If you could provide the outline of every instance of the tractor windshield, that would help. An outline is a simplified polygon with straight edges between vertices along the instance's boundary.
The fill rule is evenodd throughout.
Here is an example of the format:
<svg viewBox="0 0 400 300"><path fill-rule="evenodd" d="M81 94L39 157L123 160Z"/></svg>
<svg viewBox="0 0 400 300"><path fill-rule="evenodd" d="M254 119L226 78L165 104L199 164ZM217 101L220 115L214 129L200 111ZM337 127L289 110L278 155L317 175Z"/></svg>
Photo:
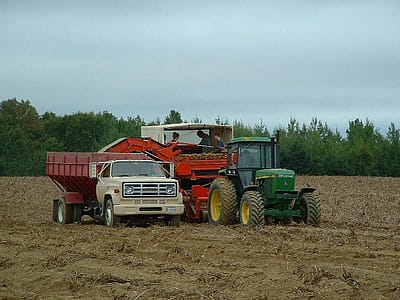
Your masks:
<svg viewBox="0 0 400 300"><path fill-rule="evenodd" d="M268 168L272 168L272 153L270 144L244 144L240 146L239 158L238 163L238 168L249 168L253 169Z"/></svg>

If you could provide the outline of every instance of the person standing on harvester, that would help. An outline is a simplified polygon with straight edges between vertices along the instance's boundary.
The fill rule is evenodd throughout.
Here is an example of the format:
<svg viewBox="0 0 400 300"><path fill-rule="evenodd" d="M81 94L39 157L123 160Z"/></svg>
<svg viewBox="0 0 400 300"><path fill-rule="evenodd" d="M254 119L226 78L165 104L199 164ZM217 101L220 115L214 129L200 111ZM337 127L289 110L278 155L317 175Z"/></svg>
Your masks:
<svg viewBox="0 0 400 300"><path fill-rule="evenodd" d="M214 137L216 141L216 148L215 152L223 152L221 151L225 150L225 146L224 143L220 137L218 133L214 135Z"/></svg>

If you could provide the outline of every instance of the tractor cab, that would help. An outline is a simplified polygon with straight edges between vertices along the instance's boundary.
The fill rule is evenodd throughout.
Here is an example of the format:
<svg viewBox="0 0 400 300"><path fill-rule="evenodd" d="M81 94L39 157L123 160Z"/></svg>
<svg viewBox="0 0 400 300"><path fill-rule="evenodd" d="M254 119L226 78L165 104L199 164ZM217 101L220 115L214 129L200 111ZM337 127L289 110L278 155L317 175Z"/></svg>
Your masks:
<svg viewBox="0 0 400 300"><path fill-rule="evenodd" d="M280 167L279 144L277 137L268 138L270 137L241 137L234 139L228 143L227 152L228 150L228 158L226 174L228 175L237 175L240 179L240 190L244 190L248 186L255 185L257 180L257 175L260 170L269 169L276 169Z"/></svg>

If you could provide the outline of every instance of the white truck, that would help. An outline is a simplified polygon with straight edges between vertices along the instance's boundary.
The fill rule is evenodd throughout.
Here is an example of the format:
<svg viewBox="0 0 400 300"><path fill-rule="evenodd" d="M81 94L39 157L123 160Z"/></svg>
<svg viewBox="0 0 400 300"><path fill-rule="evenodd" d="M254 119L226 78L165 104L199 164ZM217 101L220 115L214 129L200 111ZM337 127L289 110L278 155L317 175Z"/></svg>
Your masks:
<svg viewBox="0 0 400 300"><path fill-rule="evenodd" d="M48 175L62 191L64 195L53 202L53 220L60 223L70 223L81 221L82 215L88 215L97 220L104 222L107 226L112 227L120 222L129 222L140 223L147 222L151 219L163 219L167 225L180 226L180 218L184 211L183 200L178 181L174 179L173 166L168 162L159 162L151 159L143 153L126 153L48 152L46 170Z"/></svg>

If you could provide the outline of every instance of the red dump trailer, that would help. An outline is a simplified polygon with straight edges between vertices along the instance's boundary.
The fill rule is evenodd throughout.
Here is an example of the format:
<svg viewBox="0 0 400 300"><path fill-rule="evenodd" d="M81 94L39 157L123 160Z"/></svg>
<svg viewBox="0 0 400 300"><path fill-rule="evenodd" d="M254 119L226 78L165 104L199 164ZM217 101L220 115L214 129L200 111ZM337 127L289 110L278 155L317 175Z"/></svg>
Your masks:
<svg viewBox="0 0 400 300"><path fill-rule="evenodd" d="M60 152L48 152L47 157L46 170L48 177L63 191L61 199L54 200L53 209L53 220L60 223L71 223L81 220L82 215L87 215L104 222L109 226L113 226L124 218L135 216L149 217L154 216L167 216L165 221L178 225L178 221L183 211L182 196L179 192L179 186L177 180L168 177L161 163L153 160L144 153L124 153Z"/></svg>
<svg viewBox="0 0 400 300"><path fill-rule="evenodd" d="M84 199L96 199L96 187L97 181L90 177L90 163L96 163L96 173L99 173L104 162L115 160L150 160L147 155L140 153L108 153L86 152L47 152L46 172L48 176L61 190L67 204L83 204Z"/></svg>

